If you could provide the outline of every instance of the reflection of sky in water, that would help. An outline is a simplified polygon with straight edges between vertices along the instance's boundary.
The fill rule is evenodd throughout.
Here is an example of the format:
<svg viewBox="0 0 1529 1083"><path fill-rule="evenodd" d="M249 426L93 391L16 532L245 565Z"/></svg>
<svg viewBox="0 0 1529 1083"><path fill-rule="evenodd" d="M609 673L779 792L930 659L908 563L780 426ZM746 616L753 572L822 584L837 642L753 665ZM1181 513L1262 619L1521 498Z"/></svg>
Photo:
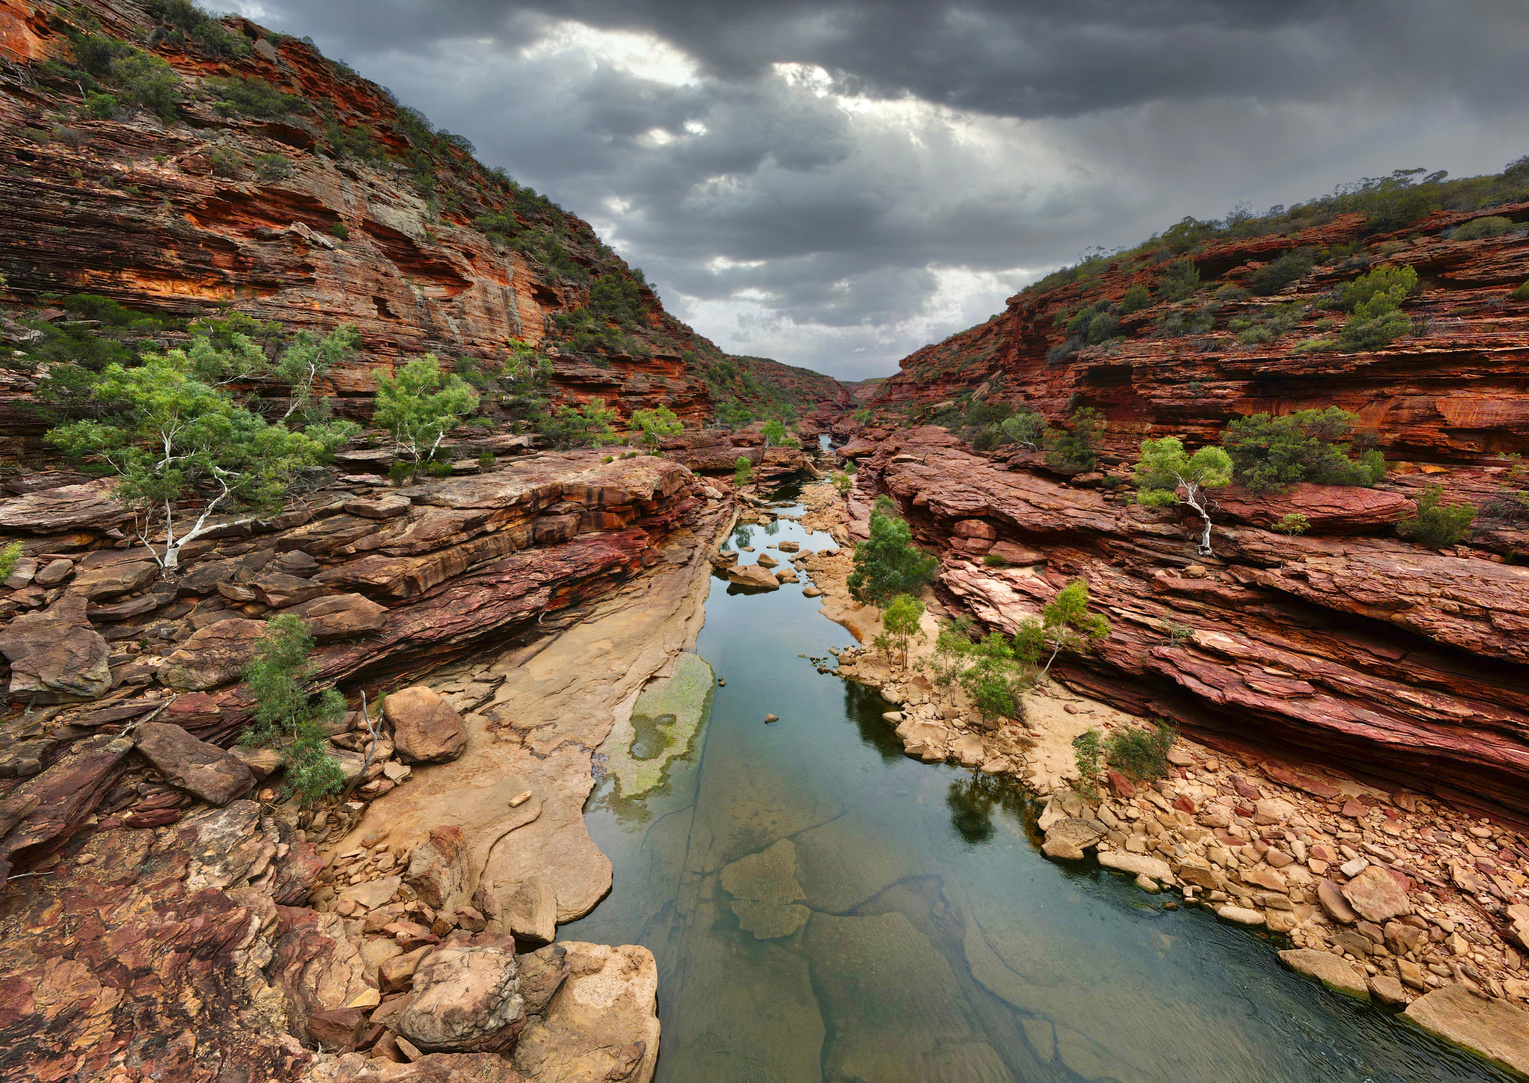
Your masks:
<svg viewBox="0 0 1529 1083"><path fill-rule="evenodd" d="M1094 868L1059 866L1040 857L1029 833L1034 811L1023 794L1001 781L904 757L877 695L816 670L813 660L852 640L800 593L807 579L767 594L732 593L721 575L714 576L698 651L725 681L689 755L672 765L665 785L637 802L590 802L589 830L615 866L613 893L588 918L560 929L561 938L644 943L660 965L661 1083L844 1080L872 1083L981 1083L986 1080L1407 1081L1505 1079L1405 1027L1382 1011L1352 1002L1282 969L1269 945L1198 910L1167 912L1125 878ZM833 542L782 519L774 532L746 526L733 540L761 551L788 538L811 550Z"/></svg>

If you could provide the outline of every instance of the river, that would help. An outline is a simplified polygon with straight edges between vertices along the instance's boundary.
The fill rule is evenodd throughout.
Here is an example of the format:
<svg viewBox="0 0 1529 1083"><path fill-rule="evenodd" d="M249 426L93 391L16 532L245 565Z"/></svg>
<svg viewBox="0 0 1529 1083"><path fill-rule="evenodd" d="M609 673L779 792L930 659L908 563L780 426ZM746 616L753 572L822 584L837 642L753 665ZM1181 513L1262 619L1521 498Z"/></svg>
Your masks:
<svg viewBox="0 0 1529 1083"><path fill-rule="evenodd" d="M1170 912L1126 877L1091 866L1063 867L1039 855L1032 802L1010 785L948 765L926 765L904 756L877 695L817 668L831 646L853 643L794 583L767 594L743 594L715 576L696 652L724 682L688 723L683 709L644 719L605 759L652 767L644 793L623 793L615 770L598 785L585 812L592 837L614 864L614 890L586 919L559 928L562 939L645 944L658 958L662 1029L659 1083L984 1083L988 1081L1372 1081L1382 1083L1510 1078L1404 1025L1395 1015L1335 994L1282 968L1265 935L1226 925L1196 907ZM738 529L729 545L764 548L792 539L808 550L833 547L832 539L784 521Z"/></svg>

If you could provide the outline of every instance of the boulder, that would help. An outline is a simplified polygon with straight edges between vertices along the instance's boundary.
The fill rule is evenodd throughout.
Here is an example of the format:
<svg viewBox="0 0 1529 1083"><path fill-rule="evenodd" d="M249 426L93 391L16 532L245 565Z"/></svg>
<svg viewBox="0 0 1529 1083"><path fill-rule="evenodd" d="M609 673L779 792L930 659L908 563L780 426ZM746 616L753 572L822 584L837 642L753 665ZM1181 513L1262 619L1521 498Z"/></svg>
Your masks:
<svg viewBox="0 0 1529 1083"><path fill-rule="evenodd" d="M136 730L137 746L169 784L193 794L207 803L220 807L252 789L255 783L254 774L242 761L215 745L199 740L178 725L151 721L143 724Z"/></svg>
<svg viewBox="0 0 1529 1083"><path fill-rule="evenodd" d="M617 947L574 942L565 944L569 976L542 1016L532 1018L522 1034L512 1059L516 1069L536 1079L578 1081L619 1081L623 1083L651 1083L659 1052L659 1021L657 1017L657 966L651 953L644 947L630 945Z"/></svg>
<svg viewBox="0 0 1529 1083"><path fill-rule="evenodd" d="M474 937L456 937L431 951L416 966L410 1003L396 1018L395 1031L424 1052L506 1052L513 1046L526 1022L525 1003L520 993L514 945L510 939L481 933Z"/></svg>
<svg viewBox="0 0 1529 1083"><path fill-rule="evenodd" d="M1405 892L1388 871L1376 866L1369 866L1341 888L1343 895L1358 915L1368 921L1379 923L1410 913L1412 908Z"/></svg>
<svg viewBox="0 0 1529 1083"><path fill-rule="evenodd" d="M1359 921L1359 916L1344 896L1339 886L1331 880L1323 879L1317 885L1318 901L1329 917L1346 925L1351 925Z"/></svg>
<svg viewBox="0 0 1529 1083"><path fill-rule="evenodd" d="M1045 831L1045 840L1042 847L1043 852L1047 857L1075 860L1082 859L1086 848L1093 846L1105 836L1106 830L1103 825L1093 820L1080 817L1066 817L1056 821Z"/></svg>
<svg viewBox="0 0 1529 1083"><path fill-rule="evenodd" d="M767 569L758 565L750 565L739 567L731 567L725 572L729 582L745 590L770 591L779 589L780 583Z"/></svg>
<svg viewBox="0 0 1529 1083"><path fill-rule="evenodd" d="M256 644L265 631L265 622L238 618L229 618L211 624L194 633L182 646L169 657L159 671L159 682L177 691L201 691L236 680L253 656Z"/></svg>
<svg viewBox="0 0 1529 1083"><path fill-rule="evenodd" d="M316 598L296 606L291 610L306 621L310 632L316 640L322 642L382 631L389 609L355 592Z"/></svg>
<svg viewBox="0 0 1529 1083"><path fill-rule="evenodd" d="M1402 493L1356 486L1332 485L1299 482L1270 495L1255 494L1237 487L1231 487L1217 494L1217 505L1229 518L1268 529L1288 514L1301 514L1309 522L1308 532L1314 534L1352 534L1388 528L1411 511L1411 501Z"/></svg>
<svg viewBox="0 0 1529 1083"><path fill-rule="evenodd" d="M85 597L72 594L62 597L45 611L19 616L0 632L0 650L11 663L10 695L39 704L91 700L105 693L111 687L110 649L104 637L87 624Z"/></svg>
<svg viewBox="0 0 1529 1083"><path fill-rule="evenodd" d="M319 1011L308 1016L306 1026L309 1037L322 1048L329 1051L348 1052L355 1049L367 1027L367 1019L359 1009L346 1007Z"/></svg>
<svg viewBox="0 0 1529 1083"><path fill-rule="evenodd" d="M1328 952L1311 949L1280 950L1279 957L1285 964L1300 973L1317 978L1328 988L1340 993L1369 1000L1369 992L1365 973L1360 967L1337 955Z"/></svg>
<svg viewBox="0 0 1529 1083"><path fill-rule="evenodd" d="M100 552L109 554L106 559L96 563L88 558L81 567L70 587L70 592L83 595L91 601L108 600L141 591L161 578L161 568L154 561L109 550ZM98 554L92 552L91 559Z"/></svg>
<svg viewBox="0 0 1529 1083"><path fill-rule="evenodd" d="M1104 867L1140 876L1146 876L1157 881L1163 881L1171 878L1172 872L1168 863L1162 859L1143 854L1138 854L1100 850L1097 855L1100 865Z"/></svg>
<svg viewBox="0 0 1529 1083"><path fill-rule="evenodd" d="M1226 905L1216 910L1217 916L1223 920L1242 925L1253 926L1263 925L1265 921L1264 916L1257 910L1238 906Z"/></svg>
<svg viewBox="0 0 1529 1083"><path fill-rule="evenodd" d="M433 763L454 760L466 749L467 741L462 718L443 697L427 686L417 685L389 694L384 701L384 715L392 727L395 747L399 758L408 763Z"/></svg>
<svg viewBox="0 0 1529 1083"><path fill-rule="evenodd" d="M1529 1014L1503 1000L1486 1000L1460 984L1448 984L1412 1002L1403 1014L1404 1018L1425 1030L1524 1076L1529 1076Z"/></svg>
<svg viewBox="0 0 1529 1083"><path fill-rule="evenodd" d="M348 514L365 518L379 520L394 518L408 512L412 505L411 501L407 497L394 493L375 498L354 498L344 501L341 506L343 511Z"/></svg>

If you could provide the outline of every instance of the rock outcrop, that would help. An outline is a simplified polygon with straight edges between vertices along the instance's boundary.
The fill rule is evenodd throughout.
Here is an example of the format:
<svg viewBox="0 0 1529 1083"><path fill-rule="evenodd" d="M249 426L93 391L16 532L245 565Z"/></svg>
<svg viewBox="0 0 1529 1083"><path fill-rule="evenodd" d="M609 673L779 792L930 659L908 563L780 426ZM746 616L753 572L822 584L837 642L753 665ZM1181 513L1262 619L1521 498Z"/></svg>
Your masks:
<svg viewBox="0 0 1529 1083"><path fill-rule="evenodd" d="M1253 525L1260 517L1248 503L1242 520L1215 527L1216 558L1198 558L1176 514L1137 506L1121 493L1065 483L1029 469L1005 469L940 428L891 431L860 461L859 500L882 490L896 499L920 540L945 554L938 580L941 590L989 626L1013 631L1074 578L1083 577L1113 633L1089 653L1062 657L1055 672L1077 689L1138 714L1167 717L1211 739L1262 744L1302 759L1317 756L1516 818L1529 776L1529 718L1518 690L1528 678L1519 614L1529 610L1529 572L1474 551L1445 555L1402 540L1352 534L1353 517L1336 516L1332 533L1317 527L1294 538ZM1380 502L1372 491L1362 490L1365 508ZM1322 501L1298 494L1308 508Z"/></svg>

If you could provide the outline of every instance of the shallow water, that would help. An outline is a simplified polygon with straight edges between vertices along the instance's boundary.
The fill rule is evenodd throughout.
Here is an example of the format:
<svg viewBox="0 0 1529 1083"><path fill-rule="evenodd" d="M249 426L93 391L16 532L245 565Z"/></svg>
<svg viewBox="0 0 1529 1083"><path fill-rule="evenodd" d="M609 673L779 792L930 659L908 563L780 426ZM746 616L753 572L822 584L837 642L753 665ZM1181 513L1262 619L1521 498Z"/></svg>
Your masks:
<svg viewBox="0 0 1529 1083"><path fill-rule="evenodd" d="M586 813L590 832L614 865L614 891L588 918L559 928L560 938L647 945L660 964L661 1083L739 1083L831 1080L876 1083L983 1083L990 1080L1361 1081L1495 1080L1508 1078L1402 1024L1392 1015L1332 993L1281 968L1262 936L1220 923L1199 909L1168 912L1126 878L1095 867L1063 867L1042 858L1034 845L1033 806L1016 790L965 770L909 760L881 714L889 705L853 683L819 673L811 660L853 641L792 584L769 594L745 595L714 577L697 651L724 680L686 753L668 764L662 786L631 798L610 778L597 787ZM808 549L832 548L832 540L784 521L736 531L733 542L759 551L789 537ZM646 760L655 737L644 729L635 735Z"/></svg>

